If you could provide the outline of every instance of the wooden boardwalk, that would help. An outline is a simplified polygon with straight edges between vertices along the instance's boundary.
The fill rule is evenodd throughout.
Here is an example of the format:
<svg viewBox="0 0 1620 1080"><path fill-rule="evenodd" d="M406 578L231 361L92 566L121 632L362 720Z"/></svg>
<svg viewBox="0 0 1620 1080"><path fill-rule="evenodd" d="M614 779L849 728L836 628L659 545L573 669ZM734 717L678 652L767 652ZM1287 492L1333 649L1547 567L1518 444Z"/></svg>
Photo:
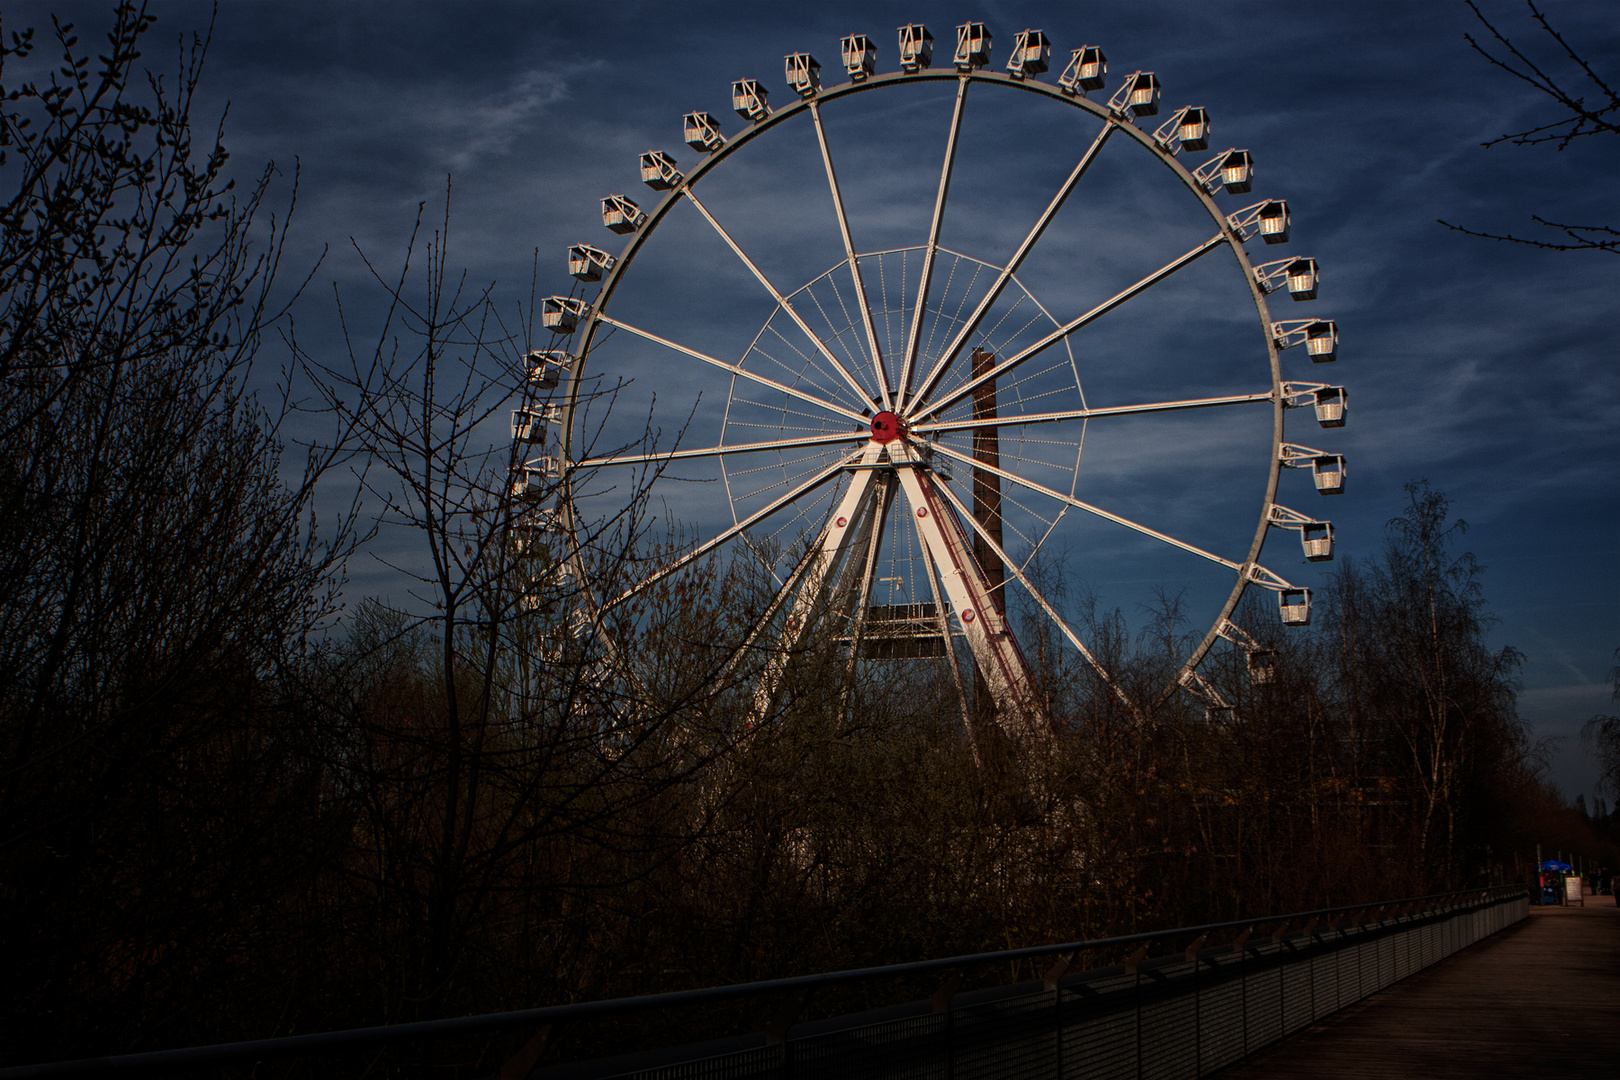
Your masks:
<svg viewBox="0 0 1620 1080"><path fill-rule="evenodd" d="M1222 1080L1267 1080L1308 1076L1315 1080L1343 1078L1538 1077L1586 1074L1585 1067L1600 1067L1590 1075L1613 1076L1620 1061L1620 910L1613 897L1587 897L1587 907L1532 907L1526 920L1216 1075Z"/></svg>

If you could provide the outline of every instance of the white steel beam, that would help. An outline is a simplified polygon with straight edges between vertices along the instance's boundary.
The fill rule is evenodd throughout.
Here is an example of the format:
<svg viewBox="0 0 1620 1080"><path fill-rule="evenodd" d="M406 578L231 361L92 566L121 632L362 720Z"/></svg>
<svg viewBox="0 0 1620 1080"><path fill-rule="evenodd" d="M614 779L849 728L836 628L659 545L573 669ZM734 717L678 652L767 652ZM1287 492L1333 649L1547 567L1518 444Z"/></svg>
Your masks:
<svg viewBox="0 0 1620 1080"><path fill-rule="evenodd" d="M942 585L998 708L998 721L1011 736L1025 734L1018 729L1026 724L1033 731L1033 683L1026 663L976 561L950 503L940 495L931 474L921 468L913 450L901 440L890 443L890 453L928 558L938 567Z"/></svg>
<svg viewBox="0 0 1620 1080"><path fill-rule="evenodd" d="M864 426L869 423L869 417L831 401L813 395L744 369L740 364L731 364L627 323L600 314L596 321L631 333L724 370L734 375L789 395L833 413L847 417Z"/></svg>
<svg viewBox="0 0 1620 1080"><path fill-rule="evenodd" d="M869 352L884 411L894 407L883 357L878 342L872 313L862 277L858 258L854 248L846 214L819 109L819 103L812 98L809 106L820 148L843 244L868 342Z"/></svg>
<svg viewBox="0 0 1620 1080"><path fill-rule="evenodd" d="M1218 247L1227 239L1222 232L1199 245L1070 322L1062 325L1043 338L955 390L936 403L927 402L925 411L913 417L919 422L933 418L969 394L978 386L1022 364L1025 360L1107 313Z"/></svg>
<svg viewBox="0 0 1620 1080"><path fill-rule="evenodd" d="M801 577L787 619L785 629L756 684L750 723L757 724L768 717L789 661L801 646L804 636L816 619L823 602L821 594L830 570L844 558L853 542L858 545L870 525L868 519L872 510L873 467L882 456L883 445L872 439L868 444L853 472L850 484L818 538L815 555Z"/></svg>
<svg viewBox="0 0 1620 1080"><path fill-rule="evenodd" d="M909 389L919 347L921 330L930 288L939 237L961 126L967 88L970 80L964 76L958 80L957 92L928 237L917 295L908 334L897 391L903 401L909 397Z"/></svg>
<svg viewBox="0 0 1620 1080"><path fill-rule="evenodd" d="M570 469L575 470L644 463L660 463L674 460L713 457L762 451L815 447L843 443L854 443L871 437L868 424L863 429L842 433L794 437L756 442L688 449L677 449L634 454L624 454L585 459L569 463Z"/></svg>
<svg viewBox="0 0 1620 1080"><path fill-rule="evenodd" d="M962 349L1052 221L1117 126L1115 122L1109 121L1083 155L1013 255L999 273L994 283L940 355L933 368L915 392L917 400L925 400L943 376L949 365Z"/></svg>
<svg viewBox="0 0 1620 1080"><path fill-rule="evenodd" d="M932 444L935 451L978 469L987 471L1037 493L1110 521L1239 572L1243 571L1243 564L1235 562L1083 501L956 451L942 444Z"/></svg>
<svg viewBox="0 0 1620 1080"><path fill-rule="evenodd" d="M988 418L927 422L908 426L908 430L917 434L933 434L969 430L982 427L1006 427L1120 415L1131 415L1273 401L1275 396L1269 391L1257 393L1198 399L1147 403L1024 414L1001 414Z"/></svg>
<svg viewBox="0 0 1620 1080"><path fill-rule="evenodd" d="M688 187L680 191L700 213L786 313L814 347L853 390L858 401L869 401L869 390L861 385L809 327L790 302L775 286Z"/></svg>
<svg viewBox="0 0 1620 1080"><path fill-rule="evenodd" d="M986 527L973 516L947 486L938 484L937 489L952 504L961 519L970 523L975 531L980 536L1059 630L1098 674L1113 690L1123 703L1134 711L1134 703L1114 681L1111 675L1097 660L1095 656L996 541Z"/></svg>
<svg viewBox="0 0 1620 1080"><path fill-rule="evenodd" d="M602 605L605 610L627 601L641 592L700 558L771 514L818 487L855 462L855 455L851 454L843 460L835 462L799 485L687 553L670 564L630 587Z"/></svg>

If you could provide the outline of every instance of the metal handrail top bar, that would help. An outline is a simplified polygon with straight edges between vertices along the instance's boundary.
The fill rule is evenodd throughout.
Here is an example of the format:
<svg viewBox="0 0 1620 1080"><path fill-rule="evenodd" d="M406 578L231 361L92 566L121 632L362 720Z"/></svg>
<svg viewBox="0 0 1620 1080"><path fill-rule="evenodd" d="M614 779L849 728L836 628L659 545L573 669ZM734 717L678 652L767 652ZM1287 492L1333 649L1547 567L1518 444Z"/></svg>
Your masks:
<svg viewBox="0 0 1620 1080"><path fill-rule="evenodd" d="M902 977L948 969L1142 943L1185 934L1199 934L1405 904L1433 903L1466 896L1480 897L1526 890L1525 885L1479 887L1420 897L1380 901L1066 943L1053 944L714 987L494 1013L121 1055L0 1068L0 1080L13 1080L166 1067L198 1067L482 1033L505 1029L703 1004L882 978Z"/></svg>

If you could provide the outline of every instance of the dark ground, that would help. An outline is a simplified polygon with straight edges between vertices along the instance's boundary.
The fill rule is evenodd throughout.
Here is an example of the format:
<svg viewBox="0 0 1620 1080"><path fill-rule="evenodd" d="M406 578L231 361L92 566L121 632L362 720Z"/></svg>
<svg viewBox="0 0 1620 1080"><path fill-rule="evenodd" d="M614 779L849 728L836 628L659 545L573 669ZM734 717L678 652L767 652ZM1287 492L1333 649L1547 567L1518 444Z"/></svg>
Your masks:
<svg viewBox="0 0 1620 1080"><path fill-rule="evenodd" d="M1620 910L1612 896L1586 897L1586 907L1531 907L1529 919L1216 1075L1223 1080L1264 1080L1310 1076L1312 1080L1459 1077L1548 1077L1591 1066L1605 1066L1598 1075L1611 1075L1620 1058Z"/></svg>

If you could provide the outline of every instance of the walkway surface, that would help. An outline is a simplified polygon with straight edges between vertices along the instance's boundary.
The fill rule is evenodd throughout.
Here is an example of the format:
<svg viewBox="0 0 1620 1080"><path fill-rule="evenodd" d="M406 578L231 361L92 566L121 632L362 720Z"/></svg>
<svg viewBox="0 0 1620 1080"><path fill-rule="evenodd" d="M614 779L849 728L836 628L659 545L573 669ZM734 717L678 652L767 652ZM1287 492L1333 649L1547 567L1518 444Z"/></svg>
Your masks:
<svg viewBox="0 0 1620 1080"><path fill-rule="evenodd" d="M1216 1075L1222 1080L1379 1078L1496 1077L1613 1076L1620 1063L1620 912L1613 897L1588 897L1586 907L1532 907L1528 919ZM1576 1066L1602 1066L1597 1073L1570 1072Z"/></svg>

